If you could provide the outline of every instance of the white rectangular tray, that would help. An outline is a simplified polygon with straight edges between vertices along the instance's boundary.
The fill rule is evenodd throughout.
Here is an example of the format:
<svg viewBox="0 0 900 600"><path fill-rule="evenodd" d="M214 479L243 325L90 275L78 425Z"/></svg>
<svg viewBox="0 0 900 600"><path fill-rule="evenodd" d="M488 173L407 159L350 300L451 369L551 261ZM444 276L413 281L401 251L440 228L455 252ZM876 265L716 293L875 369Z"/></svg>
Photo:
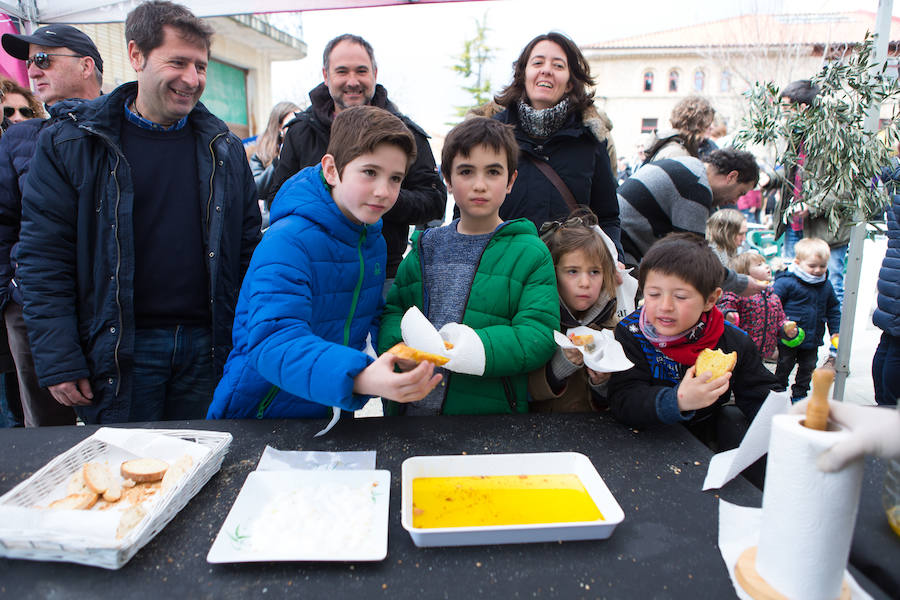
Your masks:
<svg viewBox="0 0 900 600"><path fill-rule="evenodd" d="M401 524L410 534L414 543L421 547L540 542L570 540L604 539L609 537L617 525L624 520L624 513L589 459L581 453L561 452L483 455L431 456L411 457L402 463L402 483ZM602 521L473 527L417 528L412 525L412 483L414 478L492 475L536 475L541 474L576 474L604 517Z"/></svg>
<svg viewBox="0 0 900 600"><path fill-rule="evenodd" d="M301 470L281 470L277 471L255 471L250 473L222 526L207 556L207 562L214 563L288 561L381 561L387 556L388 518L390 487L390 472L386 470L341 470L323 471ZM311 490L322 484L338 484L354 487L360 486L371 487L374 508L371 526L356 546L331 547L330 540L322 540L311 548L288 548L274 540L265 540L265 548L258 548L253 537L253 525L271 500L279 494L307 488ZM336 516L343 524L351 520L348 515ZM305 514L296 514L297 521L310 517Z"/></svg>
<svg viewBox="0 0 900 600"><path fill-rule="evenodd" d="M112 569L119 569L141 548L160 532L220 468L232 437L231 433L199 430L166 430L140 429L148 433L175 438L199 444L208 450L203 460L195 464L190 470L161 500L139 524L121 539L102 545L81 536L59 532L37 531L5 523L0 534L0 557L69 562ZM45 504L47 495L65 481L86 462L104 460L110 450L105 442L91 436L56 457L30 477L0 497L0 504L15 507L32 507Z"/></svg>

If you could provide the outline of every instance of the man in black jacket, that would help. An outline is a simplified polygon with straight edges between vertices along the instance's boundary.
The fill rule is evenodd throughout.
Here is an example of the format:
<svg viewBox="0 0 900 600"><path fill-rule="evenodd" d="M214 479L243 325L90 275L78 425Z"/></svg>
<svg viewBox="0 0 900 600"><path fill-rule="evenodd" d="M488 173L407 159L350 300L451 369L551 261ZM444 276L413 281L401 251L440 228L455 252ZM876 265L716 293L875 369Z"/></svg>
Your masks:
<svg viewBox="0 0 900 600"><path fill-rule="evenodd" d="M30 119L12 126L0 141L0 308L3 312L11 352L15 363L26 426L69 425L76 423L73 408L58 403L46 388L39 386L23 314L21 294L13 278L11 251L18 241L21 221L21 194L39 133L55 119ZM92 99L100 96L103 63L95 44L86 34L69 25L49 25L38 29L30 35L6 34L2 35L2 46L10 56L28 62L28 74L35 84L35 94L48 108L52 116L65 99Z"/></svg>
<svg viewBox="0 0 900 600"><path fill-rule="evenodd" d="M62 405L74 406L85 422L98 423L204 418L231 342L231 330L239 287L259 237L260 219L255 186L240 140L198 101L205 86L213 30L183 6L156 0L139 4L127 17L125 28L129 61L137 74L137 82L123 84L109 94L73 107L41 135L23 191L23 210L16 276L24 299L24 311L39 380Z"/></svg>
<svg viewBox="0 0 900 600"><path fill-rule="evenodd" d="M335 115L347 107L368 104L383 108L398 116L412 132L417 144L417 157L403 181L396 205L383 216L383 232L387 245L387 286L394 277L407 246L410 225L425 224L433 220L443 219L446 205L446 191L438 174L426 133L410 119L400 114L396 106L388 100L386 88L376 83L377 71L372 46L360 36L344 34L333 39L326 45L323 55L323 82L308 94L312 105L289 124L281 151L279 162L272 179L269 203L274 200L282 184L289 178L304 168L319 163L328 146L331 124Z"/></svg>

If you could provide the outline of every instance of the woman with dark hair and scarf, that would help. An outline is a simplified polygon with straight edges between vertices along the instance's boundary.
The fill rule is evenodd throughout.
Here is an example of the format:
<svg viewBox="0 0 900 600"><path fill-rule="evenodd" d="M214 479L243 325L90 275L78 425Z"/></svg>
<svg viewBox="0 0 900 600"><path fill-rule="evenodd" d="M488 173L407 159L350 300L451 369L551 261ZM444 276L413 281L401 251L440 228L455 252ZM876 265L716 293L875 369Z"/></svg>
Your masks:
<svg viewBox="0 0 900 600"><path fill-rule="evenodd" d="M520 148L517 179L499 212L503 219L526 217L539 228L544 222L562 220L579 205L588 206L597 217L600 226L620 249L619 213L615 180L611 165L616 163L609 132L613 124L593 107L593 93L588 91L594 84L587 61L574 42L563 34L552 32L536 37L528 43L514 64L513 80L494 100L502 110L492 117L512 125Z"/></svg>

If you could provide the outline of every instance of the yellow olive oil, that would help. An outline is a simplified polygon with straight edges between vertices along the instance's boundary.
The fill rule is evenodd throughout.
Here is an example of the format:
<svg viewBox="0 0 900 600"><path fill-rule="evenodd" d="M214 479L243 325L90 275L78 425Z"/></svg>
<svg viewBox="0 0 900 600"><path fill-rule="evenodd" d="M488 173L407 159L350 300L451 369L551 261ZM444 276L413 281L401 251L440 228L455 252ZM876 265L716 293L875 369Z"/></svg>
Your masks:
<svg viewBox="0 0 900 600"><path fill-rule="evenodd" d="M514 475L416 478L413 482L413 526L417 528L468 527L592 521L603 520L603 516L577 476L573 474L549 474L545 475Z"/></svg>

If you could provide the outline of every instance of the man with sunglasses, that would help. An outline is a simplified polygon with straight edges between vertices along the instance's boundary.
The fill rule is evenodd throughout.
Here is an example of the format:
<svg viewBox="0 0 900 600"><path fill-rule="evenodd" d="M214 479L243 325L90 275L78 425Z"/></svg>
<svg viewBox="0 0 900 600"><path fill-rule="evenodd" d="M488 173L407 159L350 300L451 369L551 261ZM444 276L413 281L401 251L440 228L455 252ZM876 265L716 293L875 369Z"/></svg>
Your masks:
<svg viewBox="0 0 900 600"><path fill-rule="evenodd" d="M36 97L46 105L51 119L32 119L10 126L0 142L0 301L18 377L26 426L66 425L75 423L75 413L71 407L58 403L47 389L39 384L23 315L23 298L14 278L14 264L11 258L12 249L19 241L22 199L25 177L30 168L39 134L78 103L98 97L101 92L103 61L93 41L81 31L68 25L50 25L37 29L32 35L4 34L1 40L3 49L10 55L27 63L29 76L34 83Z"/></svg>
<svg viewBox="0 0 900 600"><path fill-rule="evenodd" d="M23 193L21 234L15 257L37 374L59 403L73 407L88 424L204 418L232 342L231 331L239 288L261 231L256 189L240 139L199 102L205 86L213 33L211 27L185 7L164 0L139 3L126 17L127 57L138 79L73 109L41 135Z"/></svg>

